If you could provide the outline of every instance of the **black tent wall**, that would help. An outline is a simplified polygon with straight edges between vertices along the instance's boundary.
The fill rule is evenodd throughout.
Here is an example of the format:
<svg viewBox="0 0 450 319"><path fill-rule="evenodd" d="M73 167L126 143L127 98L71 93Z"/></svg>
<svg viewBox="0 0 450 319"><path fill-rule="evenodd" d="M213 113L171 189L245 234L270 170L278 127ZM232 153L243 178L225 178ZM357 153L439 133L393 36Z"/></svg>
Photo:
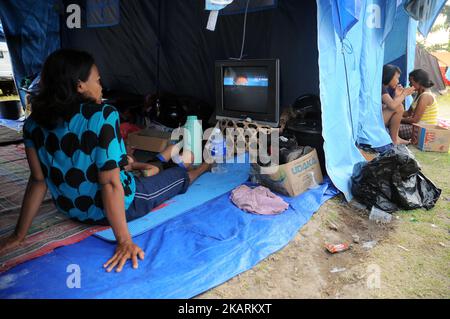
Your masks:
<svg viewBox="0 0 450 319"><path fill-rule="evenodd" d="M161 42L160 83L162 91L194 96L208 102L211 106L215 106L214 79L214 60L226 59L240 55L244 14L228 15L220 15L215 32L205 30L209 12L204 10L204 0L161 0ZM158 17L158 0L121 0L121 22L116 26L104 28L94 28L68 29L63 18L61 32L62 47L82 49L91 52L95 57L101 72L103 84L107 88L141 94L155 93L156 88L156 68ZM317 10L315 1L279 0L277 8L248 14L245 48L244 53L246 59L266 58L279 58L281 69L281 108L291 104L297 96L306 93L319 94L318 54L317 43ZM77 3L71 0L66 3Z"/></svg>

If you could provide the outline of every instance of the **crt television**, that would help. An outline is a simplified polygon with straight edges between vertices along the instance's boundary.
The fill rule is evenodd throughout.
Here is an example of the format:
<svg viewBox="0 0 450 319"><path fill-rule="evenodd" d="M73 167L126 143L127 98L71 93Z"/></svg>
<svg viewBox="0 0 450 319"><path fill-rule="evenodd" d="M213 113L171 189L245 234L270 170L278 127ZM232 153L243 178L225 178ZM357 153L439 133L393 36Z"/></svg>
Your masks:
<svg viewBox="0 0 450 319"><path fill-rule="evenodd" d="M279 59L262 59L260 60L236 60L216 61L215 67L216 87L216 120L226 119L243 120L249 118L255 122L277 127L279 122Z"/></svg>

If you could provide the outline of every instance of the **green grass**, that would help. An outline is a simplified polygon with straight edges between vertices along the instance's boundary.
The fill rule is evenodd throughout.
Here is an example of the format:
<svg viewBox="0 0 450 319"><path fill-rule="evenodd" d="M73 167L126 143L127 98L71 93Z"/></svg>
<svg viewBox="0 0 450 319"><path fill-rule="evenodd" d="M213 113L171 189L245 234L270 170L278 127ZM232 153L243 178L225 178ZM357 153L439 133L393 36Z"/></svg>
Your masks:
<svg viewBox="0 0 450 319"><path fill-rule="evenodd" d="M420 164L424 174L442 190L441 196L435 207L428 211L423 209L408 211L400 211L395 214L400 217L397 223L398 227L383 244L373 250L371 261L379 265L382 270L382 289L374 293L374 297L393 298L401 298L405 297L416 298L430 297L435 298L450 298L450 216L450 154L429 152L422 152L410 145L411 150ZM410 251L399 249L398 245L405 247Z"/></svg>
<svg viewBox="0 0 450 319"><path fill-rule="evenodd" d="M380 265L382 280L382 285L381 289L373 291L372 297L391 298L450 298L450 175L450 153L422 152L413 146L409 146L420 165L424 174L442 190L440 198L433 209L429 210L422 209L409 211L400 211L395 214L400 219L395 221L397 226L387 239L371 251L372 255L368 262ZM437 97L439 106L439 117L450 120L450 86L448 93ZM399 246L405 247L408 251L402 250Z"/></svg>
<svg viewBox="0 0 450 319"><path fill-rule="evenodd" d="M450 87L447 87L448 91L448 93L444 95L438 95L437 98L439 109L439 117L445 118L450 120Z"/></svg>

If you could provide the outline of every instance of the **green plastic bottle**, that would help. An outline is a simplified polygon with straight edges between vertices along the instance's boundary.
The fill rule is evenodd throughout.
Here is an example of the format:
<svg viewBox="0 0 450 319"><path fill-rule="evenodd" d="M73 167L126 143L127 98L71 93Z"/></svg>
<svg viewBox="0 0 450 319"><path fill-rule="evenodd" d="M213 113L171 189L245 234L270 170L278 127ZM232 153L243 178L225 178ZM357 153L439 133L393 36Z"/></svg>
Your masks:
<svg viewBox="0 0 450 319"><path fill-rule="evenodd" d="M189 134L189 138L184 137L184 149L192 152L194 156L194 165L198 165L202 163L202 154L203 156L202 148L202 139L203 133L202 126L198 120L196 116L188 116L187 121L184 128L188 130Z"/></svg>

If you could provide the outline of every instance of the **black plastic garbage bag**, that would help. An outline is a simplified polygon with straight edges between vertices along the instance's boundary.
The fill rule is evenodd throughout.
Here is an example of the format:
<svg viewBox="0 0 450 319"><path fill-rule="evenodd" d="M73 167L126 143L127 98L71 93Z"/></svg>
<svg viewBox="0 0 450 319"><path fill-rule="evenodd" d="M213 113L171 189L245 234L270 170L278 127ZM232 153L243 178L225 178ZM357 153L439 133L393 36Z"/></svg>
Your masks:
<svg viewBox="0 0 450 319"><path fill-rule="evenodd" d="M437 188L421 171L420 166L406 146L401 145L393 148L370 162L361 162L355 166L352 178L352 193L357 200L369 206L374 206L387 212L393 212L401 209L405 210L421 208L431 209L437 201L441 193L441 189Z"/></svg>

